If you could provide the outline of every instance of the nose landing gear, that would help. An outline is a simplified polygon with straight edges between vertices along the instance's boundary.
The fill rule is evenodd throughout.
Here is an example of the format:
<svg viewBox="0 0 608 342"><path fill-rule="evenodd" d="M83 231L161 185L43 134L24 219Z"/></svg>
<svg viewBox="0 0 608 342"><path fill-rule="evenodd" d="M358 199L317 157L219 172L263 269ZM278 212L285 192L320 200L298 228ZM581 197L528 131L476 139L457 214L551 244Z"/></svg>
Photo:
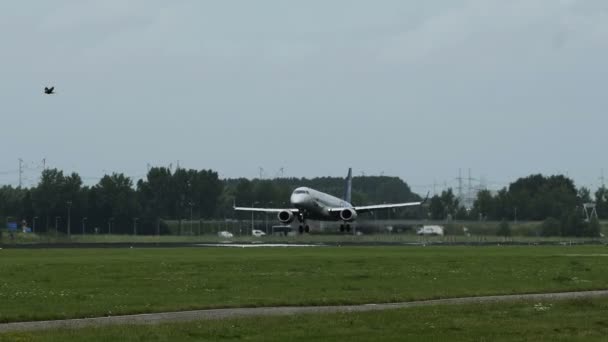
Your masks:
<svg viewBox="0 0 608 342"><path fill-rule="evenodd" d="M310 228L308 224L306 224L306 218L303 212L298 215L298 219L301 224L300 223L299 228L298 230L299 234L308 233L310 232Z"/></svg>

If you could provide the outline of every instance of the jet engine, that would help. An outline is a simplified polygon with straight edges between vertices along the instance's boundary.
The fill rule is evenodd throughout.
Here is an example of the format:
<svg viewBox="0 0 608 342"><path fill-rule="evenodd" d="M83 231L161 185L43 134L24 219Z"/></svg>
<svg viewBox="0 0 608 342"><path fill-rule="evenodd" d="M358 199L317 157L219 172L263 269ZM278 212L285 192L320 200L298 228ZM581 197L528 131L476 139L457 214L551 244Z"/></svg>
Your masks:
<svg viewBox="0 0 608 342"><path fill-rule="evenodd" d="M277 216L279 221L284 224L290 224L295 219L295 215L291 211L287 210L282 210L284 211L280 211Z"/></svg>
<svg viewBox="0 0 608 342"><path fill-rule="evenodd" d="M357 213L354 209L350 208L346 208L340 211L340 219L346 222L350 222L354 221L357 217Z"/></svg>

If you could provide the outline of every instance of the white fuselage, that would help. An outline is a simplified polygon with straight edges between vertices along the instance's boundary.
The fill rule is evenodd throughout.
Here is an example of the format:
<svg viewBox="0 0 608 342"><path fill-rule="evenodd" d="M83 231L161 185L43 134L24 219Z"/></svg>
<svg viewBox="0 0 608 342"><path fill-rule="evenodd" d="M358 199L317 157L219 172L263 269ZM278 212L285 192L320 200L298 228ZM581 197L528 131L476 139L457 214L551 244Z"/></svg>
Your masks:
<svg viewBox="0 0 608 342"><path fill-rule="evenodd" d="M329 211L329 208L337 208L335 207L350 208L354 207L350 203L331 195L306 187L301 187L294 190L290 198L290 201L293 206L301 211L306 213L307 218L318 220L328 220L333 221L340 220L339 216Z"/></svg>

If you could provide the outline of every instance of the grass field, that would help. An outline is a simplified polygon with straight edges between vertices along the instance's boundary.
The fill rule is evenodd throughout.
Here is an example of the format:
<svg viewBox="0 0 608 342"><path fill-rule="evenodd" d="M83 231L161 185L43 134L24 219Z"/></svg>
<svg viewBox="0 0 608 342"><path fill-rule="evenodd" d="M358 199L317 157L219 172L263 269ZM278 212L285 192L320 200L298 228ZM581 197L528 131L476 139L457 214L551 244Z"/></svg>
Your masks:
<svg viewBox="0 0 608 342"><path fill-rule="evenodd" d="M400 301L463 296L596 289L608 289L608 249L604 246L565 246L561 247L465 247L321 248L254 249L187 248L173 249L97 249L0 250L0 322L96 316L204 308L282 305L318 305Z"/></svg>
<svg viewBox="0 0 608 342"><path fill-rule="evenodd" d="M375 312L289 316L285 317L266 317L145 326L119 326L73 330L55 330L30 333L15 333L0 335L0 342L71 341L230 341L238 340L261 341L479 341L605 341L608 334L608 299L592 300L527 302L423 307Z"/></svg>

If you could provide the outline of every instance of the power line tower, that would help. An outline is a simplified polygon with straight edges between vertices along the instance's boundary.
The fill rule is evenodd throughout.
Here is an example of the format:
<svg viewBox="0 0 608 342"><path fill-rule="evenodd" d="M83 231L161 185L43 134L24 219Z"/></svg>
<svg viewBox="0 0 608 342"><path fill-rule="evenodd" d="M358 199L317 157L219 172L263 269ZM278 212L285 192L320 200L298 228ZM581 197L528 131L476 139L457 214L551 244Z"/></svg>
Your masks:
<svg viewBox="0 0 608 342"><path fill-rule="evenodd" d="M594 218L598 221L598 216L596 210L596 204L594 203L584 203L583 206L583 210L585 217L585 222L590 222L591 219Z"/></svg>
<svg viewBox="0 0 608 342"><path fill-rule="evenodd" d="M479 189L477 190L488 190L487 180L486 180L485 176L480 176L479 183Z"/></svg>
<svg viewBox="0 0 608 342"><path fill-rule="evenodd" d="M18 185L20 189L22 186L23 168L23 159L20 158L18 159L19 163L19 181Z"/></svg>
<svg viewBox="0 0 608 342"><path fill-rule="evenodd" d="M42 179L43 174L46 170L46 158L44 158L43 157L41 166L38 166L42 168L41 173L40 171L40 176L39 181L43 180Z"/></svg>
<svg viewBox="0 0 608 342"><path fill-rule="evenodd" d="M468 172L468 177L467 179L468 183L467 196L466 200L464 204L466 208L472 208L476 197L476 189L473 188L473 181L478 181L478 179L472 177L471 169L469 167Z"/></svg>
<svg viewBox="0 0 608 342"><path fill-rule="evenodd" d="M471 170L469 167L468 171L468 175L467 182L468 180L467 198L464 204L467 207L472 207L472 200L473 196L472 183Z"/></svg>
<svg viewBox="0 0 608 342"><path fill-rule="evenodd" d="M457 176L458 184L458 198L462 203L463 197L463 184L462 171L459 167L458 178Z"/></svg>

